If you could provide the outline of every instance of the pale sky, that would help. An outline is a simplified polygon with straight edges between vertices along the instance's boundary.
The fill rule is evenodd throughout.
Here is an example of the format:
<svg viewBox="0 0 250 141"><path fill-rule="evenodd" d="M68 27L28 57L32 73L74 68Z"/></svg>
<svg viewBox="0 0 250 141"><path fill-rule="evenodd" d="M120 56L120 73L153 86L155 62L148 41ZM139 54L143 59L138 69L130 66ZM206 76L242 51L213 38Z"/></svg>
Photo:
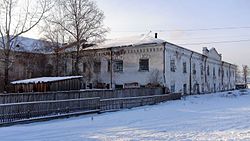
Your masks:
<svg viewBox="0 0 250 141"><path fill-rule="evenodd" d="M184 47L200 52L204 46L209 48L214 47L223 55L223 60L231 62L241 66L243 64L250 65L250 0L96 0L98 6L104 13L106 18L104 22L111 30L107 38L111 38L149 33L150 31L159 33L159 38L166 40L175 44L183 44L198 43L211 42L232 41L236 41L238 42L218 43L191 45L182 45ZM199 30L201 29L207 29L205 30ZM174 31L176 30L182 30L180 31Z"/></svg>
<svg viewBox="0 0 250 141"><path fill-rule="evenodd" d="M220 54L221 52L224 60L239 65L246 64L250 66L250 0L96 0L98 7L104 12L105 16L104 25L110 28L110 32L108 33L107 38L113 38L125 36L131 36L135 35L146 34L152 31L152 33L158 32L159 36L157 37L178 45L184 44L209 42L210 44L186 45L181 46L200 52L204 46L210 48L215 47ZM210 43L212 42L220 42L223 41L236 41L238 42L219 43ZM28 34L32 36L32 33Z"/></svg>

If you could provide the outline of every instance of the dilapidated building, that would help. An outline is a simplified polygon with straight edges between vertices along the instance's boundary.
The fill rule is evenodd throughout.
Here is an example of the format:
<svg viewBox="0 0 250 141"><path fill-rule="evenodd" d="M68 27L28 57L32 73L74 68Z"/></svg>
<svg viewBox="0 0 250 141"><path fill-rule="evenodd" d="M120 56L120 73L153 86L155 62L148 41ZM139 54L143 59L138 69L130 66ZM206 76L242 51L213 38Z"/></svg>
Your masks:
<svg viewBox="0 0 250 141"><path fill-rule="evenodd" d="M109 40L102 44L84 49L82 52L81 64L79 66L81 69L81 75L83 75L86 86L91 85L114 88L137 87L143 87L159 85L163 86L171 92L181 92L184 94L193 94L215 92L235 89L235 80L236 66L227 62L222 61L222 55L217 52L215 48L208 49L203 47L202 54L179 46L157 38L152 37L145 35L141 36L137 36L119 39ZM68 59L68 67L73 60Z"/></svg>

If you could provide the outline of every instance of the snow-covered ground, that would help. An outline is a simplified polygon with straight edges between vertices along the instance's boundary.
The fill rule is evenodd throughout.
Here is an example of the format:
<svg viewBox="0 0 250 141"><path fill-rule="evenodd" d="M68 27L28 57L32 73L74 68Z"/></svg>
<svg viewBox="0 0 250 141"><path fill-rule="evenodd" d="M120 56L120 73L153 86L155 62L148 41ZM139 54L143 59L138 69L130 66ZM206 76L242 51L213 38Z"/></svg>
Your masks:
<svg viewBox="0 0 250 141"><path fill-rule="evenodd" d="M85 140L96 141L101 140L110 141L117 140L124 141L131 140L135 141L146 140L213 140L250 140L250 90L246 92L235 91L231 93L226 92L222 93L205 95L191 96L181 100L168 102L152 106L148 106L117 112L94 115L89 115L83 116L37 123L0 128L0 140L7 141L60 141L81 141Z"/></svg>

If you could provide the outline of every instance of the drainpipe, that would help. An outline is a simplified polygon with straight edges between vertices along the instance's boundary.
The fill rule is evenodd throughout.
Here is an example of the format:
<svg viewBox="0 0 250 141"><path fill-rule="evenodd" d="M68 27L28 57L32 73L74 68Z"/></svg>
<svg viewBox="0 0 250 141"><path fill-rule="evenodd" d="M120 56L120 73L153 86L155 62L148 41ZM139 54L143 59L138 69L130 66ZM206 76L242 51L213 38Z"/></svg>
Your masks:
<svg viewBox="0 0 250 141"><path fill-rule="evenodd" d="M191 96L192 90L192 57L194 52L192 51L191 50L190 63L190 68L189 81L190 86L189 84L190 87L189 88L189 93Z"/></svg>
<svg viewBox="0 0 250 141"><path fill-rule="evenodd" d="M221 78L223 79L221 79L223 91L224 91L224 79L223 81L224 78L224 74L225 76L224 72L224 68L223 65L224 67L224 62L222 62L222 77Z"/></svg>
<svg viewBox="0 0 250 141"><path fill-rule="evenodd" d="M110 67L109 65L110 69L110 88L113 89L113 66L112 68L113 64L113 52L111 47L110 50Z"/></svg>
<svg viewBox="0 0 250 141"><path fill-rule="evenodd" d="M206 84L207 86L207 55L205 58L205 65L204 63L205 67L204 65L205 73L204 72L205 75L205 81L204 86Z"/></svg>
<svg viewBox="0 0 250 141"><path fill-rule="evenodd" d="M166 61L165 59L166 55L166 42L164 42L163 45L164 46L163 53L163 75L164 87L166 87L166 72L165 74L166 68L166 63L165 65Z"/></svg>
<svg viewBox="0 0 250 141"><path fill-rule="evenodd" d="M231 64L229 64L229 86L231 91L231 77L232 73L231 75L231 69L230 71L231 67Z"/></svg>

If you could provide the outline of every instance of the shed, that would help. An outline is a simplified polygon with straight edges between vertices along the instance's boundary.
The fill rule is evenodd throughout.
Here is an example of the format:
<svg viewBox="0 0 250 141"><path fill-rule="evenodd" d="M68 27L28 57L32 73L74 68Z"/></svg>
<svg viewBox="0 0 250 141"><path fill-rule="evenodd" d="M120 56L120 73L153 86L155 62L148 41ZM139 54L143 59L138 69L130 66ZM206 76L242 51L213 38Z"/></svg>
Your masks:
<svg viewBox="0 0 250 141"><path fill-rule="evenodd" d="M63 91L76 90L80 90L81 88L81 84L82 76L66 76L64 77L43 77L28 79L15 81L11 82L11 86L12 85L14 89L12 90L16 93L29 92L38 92L57 91Z"/></svg>

